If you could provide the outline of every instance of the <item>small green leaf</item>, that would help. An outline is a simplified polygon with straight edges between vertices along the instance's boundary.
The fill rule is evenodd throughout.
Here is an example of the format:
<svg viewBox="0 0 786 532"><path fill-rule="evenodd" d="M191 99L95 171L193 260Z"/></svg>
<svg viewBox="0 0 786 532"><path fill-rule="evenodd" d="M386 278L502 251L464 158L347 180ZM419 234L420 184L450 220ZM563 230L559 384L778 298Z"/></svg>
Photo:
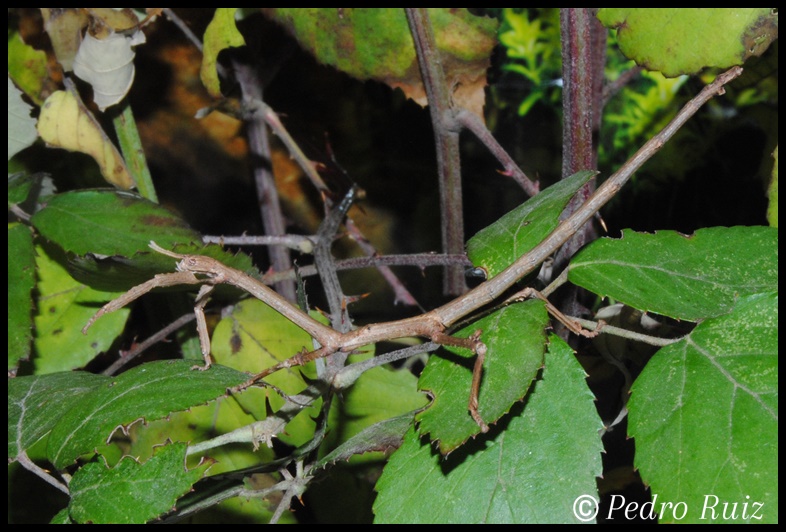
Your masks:
<svg viewBox="0 0 786 532"><path fill-rule="evenodd" d="M35 104L40 106L44 100L41 96L45 91L43 85L49 78L46 53L41 50L37 50L24 42L17 31L8 36L8 75L15 83Z"/></svg>
<svg viewBox="0 0 786 532"><path fill-rule="evenodd" d="M378 495L373 508L378 523L510 523L577 522L573 509L574 500L581 495L597 495L596 476L600 475L602 445L598 431L602 426L594 404L594 397L587 387L584 372L567 344L553 334L542 378L536 383L527 402L515 406L505 427L493 427L491 431L445 457L434 451L428 441L422 441L413 428L408 432L401 448L393 454L376 486Z"/></svg>
<svg viewBox="0 0 786 532"><path fill-rule="evenodd" d="M598 18L607 27L616 28L621 51L640 65L650 70L658 70L668 77L696 73L706 67L726 68L741 64L751 55L761 55L778 35L778 19L777 8L670 8L604 8L599 11Z"/></svg>
<svg viewBox="0 0 786 532"><path fill-rule="evenodd" d="M31 106L24 102L22 98L22 93L14 84L9 75L8 80L8 106L7 110L8 124L8 161L17 153L31 145L37 139L38 135L36 128L36 120L30 116Z"/></svg>
<svg viewBox="0 0 786 532"><path fill-rule="evenodd" d="M92 391L110 378L83 372L65 372L46 375L19 377L8 380L8 458L12 459L45 436L67 411L75 406L84 395Z"/></svg>
<svg viewBox="0 0 786 532"><path fill-rule="evenodd" d="M9 209L13 205L17 205L24 202L29 198L32 191L39 187L44 177L44 173L39 173L30 175L20 172L21 173L9 174L8 179L8 205Z"/></svg>
<svg viewBox="0 0 786 532"><path fill-rule="evenodd" d="M38 282L37 286L38 298L34 322L35 326L34 346L37 354L34 358L36 373L42 374L81 368L100 353L106 351L124 327L130 310L125 308L105 316L100 327L91 328L86 335L80 331L96 311L105 303L119 296L120 292L106 292L95 290L73 279L63 266L52 258L44 248L38 246L36 260Z"/></svg>
<svg viewBox="0 0 786 532"><path fill-rule="evenodd" d="M726 313L734 306L736 298L778 288L778 229L768 227L718 227L698 230L693 236L685 236L673 231L660 231L653 235L625 230L621 239L602 238L594 242L577 254L571 262L568 277L570 281L602 296L608 296L637 309L654 312L675 318L694 321Z"/></svg>
<svg viewBox="0 0 786 532"><path fill-rule="evenodd" d="M485 269L489 278L495 276L537 245L558 226L560 215L571 198L588 180L598 173L586 170L578 172L541 192L478 233L467 242L467 254L474 265Z"/></svg>
<svg viewBox="0 0 786 532"><path fill-rule="evenodd" d="M548 316L542 301L531 300L525 302L504 307L457 332L457 337L466 337L479 329L483 331L481 338L487 348L479 396L479 414L488 425L493 424L510 409L513 404L523 398L543 364L546 342L545 328L548 322ZM433 396L433 402L427 409L417 415L421 435L428 433L431 440L438 440L440 451L445 454L451 452L468 439L480 433L480 428L470 415L468 409L474 359L451 359L436 353L430 359L419 380L419 387ZM451 348L455 355L470 356L470 351Z"/></svg>
<svg viewBox="0 0 786 532"><path fill-rule="evenodd" d="M236 27L235 14L238 8L218 8L215 13L205 32L203 56L200 75L202 81L211 96L218 99L222 96L216 67L219 53L223 50L230 47L240 47L245 45L245 40Z"/></svg>
<svg viewBox="0 0 786 532"><path fill-rule="evenodd" d="M72 499L69 508L71 517L78 523L111 524L143 524L171 510L179 497L189 492L193 484L203 476L210 464L204 464L188 471L185 466L187 443L176 443L159 448L152 458L141 464L128 457L110 469L101 461L87 464L75 473L69 485Z"/></svg>
<svg viewBox="0 0 786 532"><path fill-rule="evenodd" d="M676 520L673 514L661 515L661 522L706 523L719 521L778 523L778 295L771 293L751 296L740 300L729 314L703 321L684 340L661 349L649 363L634 384L629 405L629 432L636 440L635 464L644 480L661 501L686 504L688 514ZM763 503L759 519L750 519L755 503ZM747 504L748 518L742 515L743 504ZM732 518L731 505L736 505L736 514ZM724 517L724 502L728 508Z"/></svg>
<svg viewBox="0 0 786 532"><path fill-rule="evenodd" d="M76 406L67 412L53 429L49 439L47 452L51 462L59 469L66 467L83 454L89 452L106 441L117 428L123 429L137 420L152 420L162 418L173 412L182 410L211 401L225 394L228 388L241 384L249 377L245 374L222 366L215 365L206 371L193 370L189 361L164 361L145 364L120 375L83 398Z"/></svg>
<svg viewBox="0 0 786 532"><path fill-rule="evenodd" d="M8 224L8 299L8 370L10 371L18 366L20 360L28 360L30 353L33 319L32 315L33 307L31 293L35 283L35 253L30 229L22 224Z"/></svg>

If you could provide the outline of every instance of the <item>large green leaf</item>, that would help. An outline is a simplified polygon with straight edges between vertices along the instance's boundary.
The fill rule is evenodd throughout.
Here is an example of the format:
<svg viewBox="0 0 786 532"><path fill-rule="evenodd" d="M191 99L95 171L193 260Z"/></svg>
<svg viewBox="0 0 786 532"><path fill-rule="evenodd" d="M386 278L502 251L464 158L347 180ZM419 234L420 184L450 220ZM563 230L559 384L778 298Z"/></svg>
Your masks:
<svg viewBox="0 0 786 532"><path fill-rule="evenodd" d="M729 314L701 322L684 340L661 349L649 363L634 384L629 405L629 433L637 439L635 464L644 480L661 502L684 503L688 513L666 511L660 521L697 522L778 522L778 295L770 292L740 299ZM751 517L755 503L763 503L759 519ZM747 518L743 514L743 504L747 504ZM736 514L732 517L732 504L736 505Z"/></svg>
<svg viewBox="0 0 786 532"><path fill-rule="evenodd" d="M479 329L483 331L481 338L487 348L479 396L479 414L488 425L494 423L510 409L513 403L522 399L542 366L546 345L545 328L549 320L543 302L531 300L500 309L457 332L457 337L466 337ZM421 434L428 433L431 440L438 440L440 452L448 454L468 439L480 432L480 427L470 416L468 409L474 359L458 358L452 359L436 353L430 359L419 380L419 387L429 393L433 398L432 404L417 416ZM468 350L450 348L454 354L466 357L471 354Z"/></svg>
<svg viewBox="0 0 786 532"><path fill-rule="evenodd" d="M193 370L189 361L158 361L145 364L120 375L82 398L77 405L64 414L52 430L48 443L47 452L50 461L59 469L66 467L83 454L92 451L107 440L116 429L124 428L138 420L152 420L162 418L173 412L182 410L205 403L225 394L228 388L241 384L249 377L245 374L222 366L215 365L206 371Z"/></svg>
<svg viewBox="0 0 786 532"><path fill-rule="evenodd" d="M668 77L695 73L706 67L728 68L733 65L740 65L751 55L760 55L778 35L778 19L777 8L736 8L670 8L604 8L599 11L598 17L602 23L608 27L617 29L620 48L624 54L649 70L658 70Z"/></svg>
<svg viewBox="0 0 786 532"><path fill-rule="evenodd" d="M480 231L467 242L467 254L475 266L485 269L488 277L492 277L496 275L538 244L557 227L560 215L571 198L585 183L597 173L592 171L580 171L548 188L511 211L489 226Z"/></svg>
<svg viewBox="0 0 786 532"><path fill-rule="evenodd" d="M584 372L565 343L553 334L542 379L536 383L527 402L514 407L510 420L445 457L434 451L428 440L424 442L413 428L409 431L401 448L393 454L376 486L379 494L374 505L376 521L386 523L512 523L577 522L572 508L578 496L597 495L596 478L601 472L601 443L598 431L602 425L595 409L593 396L587 387Z"/></svg>
<svg viewBox="0 0 786 532"><path fill-rule="evenodd" d="M322 63L333 66L360 80L374 79L403 90L406 95L425 105L425 96L414 46L404 8L277 8L264 10L268 15L289 30L303 47L310 52ZM430 8L429 14L447 83L454 89L453 100L460 105L482 115L486 74L496 39L497 21L491 18L474 16L463 8Z"/></svg>
<svg viewBox="0 0 786 532"><path fill-rule="evenodd" d="M113 468L109 468L101 461L86 464L75 473L69 485L71 496L69 510L71 518L78 523L131 524L142 524L171 510L179 497L190 491L193 484L203 476L210 464L204 464L189 471L185 466L187 443L173 443L159 448L153 457L141 464L128 456Z"/></svg>
<svg viewBox="0 0 786 532"><path fill-rule="evenodd" d="M46 375L19 377L8 380L8 458L13 459L21 452L26 450L49 432L65 413L76 405L84 395L92 391L110 378L83 372L64 372Z"/></svg>
<svg viewBox="0 0 786 532"><path fill-rule="evenodd" d="M36 373L41 374L81 368L98 355L108 349L123 329L129 314L129 308L121 309L104 317L100 327L92 327L87 334L82 334L81 330L96 311L105 303L121 294L117 292L105 292L93 289L73 279L62 265L49 256L49 250L38 246L36 255L37 289L37 312L34 317L34 343L36 354L34 361Z"/></svg>
<svg viewBox="0 0 786 532"><path fill-rule="evenodd" d="M769 227L717 227L697 230L693 236L685 236L673 231L661 231L655 234L645 234L625 230L621 239L601 238L577 254L571 262L568 277L570 281L602 296L608 296L635 308L676 318L694 321L728 312L739 297L770 290L776 290L778 286L778 229Z"/></svg>
<svg viewBox="0 0 786 532"><path fill-rule="evenodd" d="M32 223L42 236L55 243L69 254L71 273L79 280L92 286L106 290L124 290L148 280L155 274L173 272L178 260L152 251L149 246L150 240L162 247L183 254L191 253L208 255L240 270L254 273L249 257L243 254L231 255L215 245L201 246L201 236L187 225L185 221L174 213L133 193L111 190L83 190L60 194L48 200L46 206L32 217Z"/></svg>
<svg viewBox="0 0 786 532"><path fill-rule="evenodd" d="M31 293L35 283L35 253L30 228L20 224L9 224L8 229L8 345L8 371L16 368L20 360L29 359L33 320L32 315L33 307Z"/></svg>

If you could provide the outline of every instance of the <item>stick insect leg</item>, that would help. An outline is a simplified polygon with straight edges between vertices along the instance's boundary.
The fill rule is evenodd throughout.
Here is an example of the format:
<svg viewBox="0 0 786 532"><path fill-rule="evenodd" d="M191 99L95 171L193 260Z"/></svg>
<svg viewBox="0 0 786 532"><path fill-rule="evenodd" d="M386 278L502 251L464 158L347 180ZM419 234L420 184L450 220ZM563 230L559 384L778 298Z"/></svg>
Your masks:
<svg viewBox="0 0 786 532"><path fill-rule="evenodd" d="M196 319L198 336L199 338L200 346L204 361L204 366L196 365L191 368L202 371L209 369L212 365L211 352L211 345L205 316L204 309L209 299L209 294L214 289L213 285L206 284L201 286L195 301L194 311Z"/></svg>

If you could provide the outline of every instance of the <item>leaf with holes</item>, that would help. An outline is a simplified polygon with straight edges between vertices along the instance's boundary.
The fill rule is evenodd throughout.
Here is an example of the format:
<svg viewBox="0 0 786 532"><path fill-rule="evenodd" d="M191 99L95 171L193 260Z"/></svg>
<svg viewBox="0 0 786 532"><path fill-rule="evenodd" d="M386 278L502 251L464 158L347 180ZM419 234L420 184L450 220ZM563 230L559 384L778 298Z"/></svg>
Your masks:
<svg viewBox="0 0 786 532"><path fill-rule="evenodd" d="M69 485L71 496L69 511L71 518L78 523L131 524L143 524L171 510L179 497L189 492L193 484L202 477L210 464L206 463L189 470L185 465L187 443L175 443L158 448L153 457L141 464L130 457L123 458L114 468L109 468L101 461L87 464L75 473Z"/></svg>
<svg viewBox="0 0 786 532"><path fill-rule="evenodd" d="M504 307L457 332L457 337L467 337L479 329L483 331L481 337L487 348L479 396L479 414L488 425L493 424L510 409L513 404L523 398L543 364L546 342L545 328L548 322L548 316L543 303L537 299ZM433 396L433 403L417 416L420 434L428 433L430 439L438 441L440 452L448 454L480 431L480 427L470 416L468 409L474 359L461 358L472 354L467 350L448 348L456 357L439 354L432 355L419 380L419 387Z"/></svg>
<svg viewBox="0 0 786 532"><path fill-rule="evenodd" d="M578 522L572 507L579 495L597 494L596 476L600 475L602 445L598 431L602 426L594 404L594 397L587 387L584 371L576 360L570 347L552 334L542 378L535 384L527 401L513 407L510 417L501 425L445 457L434 451L430 443L422 440L413 428L408 432L402 446L393 454L376 486L378 495L373 508L378 523L507 523Z"/></svg>
<svg viewBox="0 0 786 532"><path fill-rule="evenodd" d="M123 430L130 424L140 420L150 420L162 418L173 412L187 409L213 400L225 394L227 389L247 381L248 375L222 366L215 365L206 371L193 370L190 362L181 360L156 362L145 364L120 375L87 395L73 408L63 415L53 429L48 442L47 453L52 464L59 469L69 466L82 454L90 452L103 443L119 428Z"/></svg>
<svg viewBox="0 0 786 532"><path fill-rule="evenodd" d="M778 295L769 292L740 299L729 314L706 320L700 324L683 340L659 350L633 385L629 405L629 432L636 440L635 464L642 478L662 501L678 501L687 505L687 515L678 522L778 522ZM762 503L761 520L751 517L755 503ZM744 502L748 505L748 518L741 515ZM731 513L732 504L736 505L735 518ZM670 520L668 514L661 517L662 522Z"/></svg>
<svg viewBox="0 0 786 532"><path fill-rule="evenodd" d="M694 321L726 313L732 309L737 298L769 290L778 290L778 229L768 227L717 227L697 230L693 236L685 236L673 231L660 231L654 234L637 233L626 229L620 239L602 238L587 246L574 257L569 267L568 280L602 296L608 296L637 309L654 312L675 318Z"/></svg>

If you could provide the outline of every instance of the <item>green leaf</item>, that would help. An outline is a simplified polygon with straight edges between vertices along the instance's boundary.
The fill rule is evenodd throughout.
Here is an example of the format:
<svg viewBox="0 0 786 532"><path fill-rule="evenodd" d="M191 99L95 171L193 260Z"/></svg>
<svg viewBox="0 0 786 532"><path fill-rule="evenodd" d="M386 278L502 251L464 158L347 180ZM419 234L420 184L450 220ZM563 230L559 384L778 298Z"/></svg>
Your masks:
<svg viewBox="0 0 786 532"><path fill-rule="evenodd" d="M72 498L69 507L71 517L78 523L142 524L171 510L179 497L190 491L193 484L202 477L209 463L187 471L185 466L187 443L176 443L162 447L146 462L141 464L130 458L126 458L111 469L100 461L87 464L75 473L69 485Z"/></svg>
<svg viewBox="0 0 786 532"><path fill-rule="evenodd" d="M597 172L585 170L577 173L559 182L536 195L472 237L467 244L467 255L475 266L485 269L489 278L495 276L537 245L558 226L560 215L571 198Z"/></svg>
<svg viewBox="0 0 786 532"><path fill-rule="evenodd" d="M740 299L729 314L701 322L684 340L661 349L649 363L634 384L629 405L629 432L636 440L636 465L643 479L662 502L684 502L687 507L687 516L662 515L661 522L671 521L705 523L719 521L778 523L778 295L770 292ZM742 517L742 503L748 503L749 517L755 503L764 503L760 520ZM730 519L731 503L737 503L737 517ZM729 511L723 516L723 503L728 503Z"/></svg>
<svg viewBox="0 0 786 532"><path fill-rule="evenodd" d="M65 372L46 375L19 377L8 380L8 460L15 458L20 452L25 451L49 432L65 413L79 403L84 395L92 391L110 378L83 372Z"/></svg>
<svg viewBox="0 0 786 532"><path fill-rule="evenodd" d="M668 77L696 73L706 67L726 68L741 64L752 55L761 55L778 35L778 18L777 9L769 8L674 8L670 9L652 8L604 8L599 11L598 18L607 27L616 28L620 49L627 56L649 70L658 70Z"/></svg>
<svg viewBox="0 0 786 532"><path fill-rule="evenodd" d="M570 263L568 280L602 296L608 296L640 310L651 311L674 318L695 321L729 312L739 297L770 290L776 290L778 286L778 229L769 227L719 227L698 230L693 236L685 236L673 231L661 231L655 234L644 234L626 230L620 239L603 238L594 242L577 254Z"/></svg>
<svg viewBox="0 0 786 532"><path fill-rule="evenodd" d="M63 248L71 256L69 265L75 278L94 287L109 290L124 290L148 280L156 274L174 272L177 260L153 251L148 247L151 240L166 249L185 254L205 254L252 275L257 272L252 267L250 258L244 254L232 255L216 245L202 246L200 235L186 224L180 217L163 207L132 193L109 190L84 190L60 194L50 199L45 207L33 216L31 222L41 235Z"/></svg>
<svg viewBox="0 0 786 532"><path fill-rule="evenodd" d="M255 374L304 350L314 349L311 336L263 302L256 299L249 299L236 304L231 313L219 322L212 336L212 353L218 363ZM272 388L255 388L247 390L236 399L258 420L265 419L267 401L274 412L284 405L284 399ZM299 446L313 438L315 425L313 420L319 413L319 401L310 408L306 408L287 425L286 434L281 434L282 440L292 445ZM296 395L305 389L307 385L304 375L314 378L312 363L307 368L297 367L277 372L263 379L288 395Z"/></svg>
<svg viewBox="0 0 786 532"><path fill-rule="evenodd" d="M598 431L602 426L594 405L594 399L585 382L585 374L569 347L553 334L542 378L535 385L527 403L516 405L505 426L493 427L489 434L477 438L446 458L434 451L429 443L421 440L413 428L409 431L401 448L393 454L377 484L378 495L374 507L377 523L515 523L576 522L573 510L574 499L582 495L597 495L596 476L600 475L602 447Z"/></svg>
<svg viewBox="0 0 786 532"><path fill-rule="evenodd" d="M189 227L182 219L170 211L133 193L108 190L83 190L59 194L47 201L46 206L32 217L31 222L41 235L60 246L67 252L83 255L90 253L102 256L118 256L129 257L138 252L143 251L156 258L157 262L168 263L171 272L173 259L153 252L149 247L149 241L154 240L165 249L173 249L175 245L200 241L200 235Z"/></svg>
<svg viewBox="0 0 786 532"><path fill-rule="evenodd" d="M33 319L32 315L33 309L31 293L35 283L35 253L30 228L17 223L8 225L8 340L8 371L14 370L18 365L20 360L28 360L30 353Z"/></svg>
<svg viewBox="0 0 786 532"><path fill-rule="evenodd" d="M457 332L457 337L467 337L480 328L483 332L481 339L487 347L479 396L479 414L488 425L494 423L509 410L514 403L522 399L542 366L546 345L545 328L549 320L544 305L541 301L531 300L525 302L504 307ZM427 409L417 415L420 433L428 433L431 440L438 440L440 452L446 454L454 450L470 437L479 434L480 428L470 415L468 409L474 359L451 359L436 353L430 359L419 380L419 387L433 396L433 402ZM450 348L454 354L467 357L470 351Z"/></svg>
<svg viewBox="0 0 786 532"><path fill-rule="evenodd" d="M403 90L405 94L422 105L427 104L414 46L404 8L278 8L264 10L268 15L288 30L306 50L313 54L320 63L327 64L361 80L374 79ZM453 98L456 103L482 116L486 78L485 73L489 66L491 53L496 43L497 20L490 18L473 16L467 9L430 8L429 15L448 85L454 88Z"/></svg>
<svg viewBox="0 0 786 532"><path fill-rule="evenodd" d="M91 328L86 335L80 331L100 306L121 294L117 292L106 292L95 290L73 279L61 264L54 260L44 248L38 246L36 259L38 282L37 312L34 317L35 330L34 345L37 354L34 358L35 369L38 374L58 372L82 367L99 354L107 350L125 326L129 313L127 307L105 316L100 327Z"/></svg>
<svg viewBox="0 0 786 532"><path fill-rule="evenodd" d="M128 425L138 420L152 420L162 418L173 412L182 410L208 402L225 394L228 388L241 384L249 377L245 374L216 364L207 371L192 370L189 361L163 361L145 364L120 375L86 396L73 408L65 414L53 429L49 439L47 451L50 461L59 469L66 467L83 454L106 442L113 432L119 428L125 431Z"/></svg>
<svg viewBox="0 0 786 532"><path fill-rule="evenodd" d="M236 27L235 14L238 8L218 8L205 31L203 57L200 73L200 78L211 96L218 98L222 97L217 70L217 62L219 53L223 50L230 47L240 47L245 45L245 40Z"/></svg>
<svg viewBox="0 0 786 532"><path fill-rule="evenodd" d="M9 209L13 205L17 205L24 202L30 197L31 191L39 187L45 175L41 173L30 175L20 172L21 173L9 174L8 179L8 205Z"/></svg>
<svg viewBox="0 0 786 532"><path fill-rule="evenodd" d="M34 143L38 136L36 128L36 120L30 116L31 107L22 99L22 93L14 84L9 75L8 80L8 106L7 110L8 124L8 160L22 150Z"/></svg>

